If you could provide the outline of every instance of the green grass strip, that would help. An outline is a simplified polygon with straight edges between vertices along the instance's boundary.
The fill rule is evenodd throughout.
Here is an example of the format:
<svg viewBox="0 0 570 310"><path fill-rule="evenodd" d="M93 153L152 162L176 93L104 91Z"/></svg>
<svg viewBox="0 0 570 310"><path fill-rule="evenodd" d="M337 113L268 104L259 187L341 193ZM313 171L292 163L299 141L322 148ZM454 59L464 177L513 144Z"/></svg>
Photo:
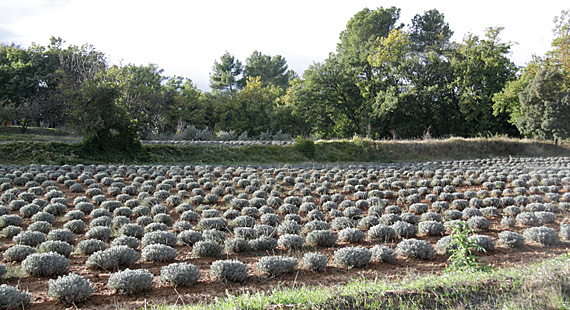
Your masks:
<svg viewBox="0 0 570 310"><path fill-rule="evenodd" d="M210 304L187 305L183 307L174 307L166 305L157 305L152 308L161 310L174 309L209 310L242 309L363 309L536 309L568 309L570 305L570 255L565 254L558 257L527 265L484 272L468 272L446 273L441 275L431 274L423 275L409 274L398 280L379 279L369 280L357 278L345 284L328 287L322 286L304 286L288 287L278 286L266 292L246 293L219 298Z"/></svg>

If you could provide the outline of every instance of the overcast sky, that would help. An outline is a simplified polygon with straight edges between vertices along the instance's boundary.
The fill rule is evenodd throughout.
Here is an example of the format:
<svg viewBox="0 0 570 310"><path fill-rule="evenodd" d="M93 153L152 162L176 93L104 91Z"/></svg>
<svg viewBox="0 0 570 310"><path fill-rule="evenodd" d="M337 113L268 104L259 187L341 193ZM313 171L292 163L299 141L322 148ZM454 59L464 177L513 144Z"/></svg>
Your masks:
<svg viewBox="0 0 570 310"><path fill-rule="evenodd" d="M549 50L552 37L553 20L561 11L570 9L569 1L544 0L531 2L495 0L465 1L430 1L426 0L382 1L355 0L347 1L295 0L281 1L259 0L210 0L206 1L178 0L145 1L113 0L0 0L0 42L11 43L27 46L32 42L47 46L50 36L60 37L71 45L91 44L107 55L113 64L133 64L142 65L153 63L164 69L167 76L178 75L191 79L201 90L208 90L209 74L215 61L227 50L243 62L255 50L271 55L281 54L299 75L313 62L323 61L336 47L341 32L350 18L362 9L395 6L401 9L401 22L409 25L413 16L434 8L442 12L454 33L453 41L461 41L467 32L483 36L485 28L492 26L505 27L500 39L517 43L512 50L511 59L519 66L526 64L533 54L542 55Z"/></svg>

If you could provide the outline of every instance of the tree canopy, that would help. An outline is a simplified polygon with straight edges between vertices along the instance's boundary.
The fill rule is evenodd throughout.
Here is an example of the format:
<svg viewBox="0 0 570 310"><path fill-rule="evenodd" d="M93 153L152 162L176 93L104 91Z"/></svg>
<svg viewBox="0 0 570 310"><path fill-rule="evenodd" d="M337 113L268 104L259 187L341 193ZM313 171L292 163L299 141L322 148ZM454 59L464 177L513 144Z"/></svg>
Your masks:
<svg viewBox="0 0 570 310"><path fill-rule="evenodd" d="M564 10L554 21L554 38L551 51L535 58L523 68L517 68L509 57L513 43L501 41L502 27L489 27L483 35L467 33L461 42L452 41L453 30L442 13L435 9L416 14L407 24L400 20L400 9L396 7L365 8L354 15L340 34L338 44L325 60L311 64L300 76L290 69L285 57L254 50L243 62L227 51L213 64L210 74L210 90L202 91L187 77L167 76L157 64L111 65L105 54L91 45L68 45L60 38L52 38L47 47L34 44L26 48L15 44L0 43L0 117L2 122L20 125L24 132L28 126L44 126L64 128L84 135L91 148L102 149L110 147L125 150L137 145L138 139L160 136L182 136L191 139L207 139L222 133L249 139L281 134L318 138L350 138L356 135L374 138L404 138L489 135L502 134L550 139L568 139L570 134L565 117L569 113L570 67L570 12Z"/></svg>

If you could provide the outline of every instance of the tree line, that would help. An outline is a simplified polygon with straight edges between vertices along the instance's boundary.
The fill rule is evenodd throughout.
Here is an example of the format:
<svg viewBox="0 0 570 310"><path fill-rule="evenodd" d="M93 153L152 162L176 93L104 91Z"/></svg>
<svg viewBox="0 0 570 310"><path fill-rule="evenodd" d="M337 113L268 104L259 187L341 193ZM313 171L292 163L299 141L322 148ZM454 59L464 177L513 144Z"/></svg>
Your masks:
<svg viewBox="0 0 570 310"><path fill-rule="evenodd" d="M158 134L182 135L191 132L231 132L245 138L276 133L317 138L349 138L356 135L375 139L489 135L502 134L550 139L564 139L570 137L570 125L566 120L570 110L570 13L565 11L555 19L553 49L544 56L536 56L525 68L518 68L509 58L513 43L500 41L501 27L488 28L483 36L467 33L461 42L450 41L453 33L443 14L435 9L417 15L406 25L400 21L400 8L364 9L353 16L340 36L336 49L324 61L312 63L301 76L289 69L285 57L254 51L243 63L228 52L215 61L210 74L210 91L202 91L188 78L167 75L156 65L110 65L106 55L91 45L67 46L62 39L53 37L47 47L34 44L27 48L13 44L0 44L0 118L5 123L17 123L24 131L29 126L64 127L85 135L85 140L97 148L124 147L139 139Z"/></svg>

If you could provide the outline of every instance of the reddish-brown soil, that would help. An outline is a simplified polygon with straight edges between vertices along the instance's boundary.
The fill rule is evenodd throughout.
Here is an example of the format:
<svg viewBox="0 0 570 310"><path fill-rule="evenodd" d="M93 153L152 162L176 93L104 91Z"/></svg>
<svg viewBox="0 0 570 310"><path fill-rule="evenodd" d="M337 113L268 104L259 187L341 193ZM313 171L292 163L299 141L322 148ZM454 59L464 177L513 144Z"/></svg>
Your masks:
<svg viewBox="0 0 570 310"><path fill-rule="evenodd" d="M305 252L301 251L288 252L278 249L273 253L255 253L224 256L219 258L196 258L192 256L191 247L178 245L174 248L179 252L176 262L189 262L197 266L202 271L202 276L194 286L186 288L160 285L156 280L152 291L134 296L126 296L112 292L107 286L109 273L87 269L84 264L89 256L73 254L70 258L72 271L88 279L95 285L96 291L90 300L77 306L83 309L100 309L135 308L162 304L181 305L202 302L210 302L217 297L224 297L228 294L239 294L245 292L269 291L276 286L293 286L312 285L332 286L348 282L355 278L378 279L396 279L409 274L420 276L427 273L441 273L447 265L447 257L438 255L431 262L398 257L396 265L372 262L365 268L349 269L336 267L332 259L334 251L349 244L338 242L333 248L309 249L319 251L328 257L329 262L326 272L316 273L301 269L294 273L275 278L269 278L256 270L255 263L261 256L271 254L281 254L301 258ZM530 262L567 253L570 243L561 241L555 247L546 247L527 242L521 249L510 249L496 244L496 251L481 254L482 262L500 268L529 263ZM15 286L32 294L30 309L65 309L65 305L55 303L48 295L48 278L41 278L33 276L25 276L21 278L12 278L3 280L4 283ZM220 283L213 280L210 275L210 264L216 260L228 258L238 259L248 265L250 278L242 285L238 283ZM156 276L160 275L160 268L168 264L148 263L140 261L129 268L132 269L145 268ZM492 219L490 229L482 233L496 240L498 233L504 230L499 223L499 219ZM557 214L556 224L546 225L558 231L560 222L565 221L569 213L562 211ZM59 186L70 203L78 195L70 192L64 186ZM0 244L1 252L13 244L12 240L1 237ZM433 246L439 238L420 235L416 238L429 241ZM518 225L511 230L522 234L525 228ZM62 228L64 222L58 219L53 228ZM378 243L368 241L360 246L370 247ZM76 243L84 239L84 235L77 235ZM178 214L171 212L173 219L178 221ZM385 244L395 249L397 242ZM26 227L30 222L28 218L22 227ZM219 203L220 209L225 209L224 203ZM84 220L88 223L89 217Z"/></svg>

